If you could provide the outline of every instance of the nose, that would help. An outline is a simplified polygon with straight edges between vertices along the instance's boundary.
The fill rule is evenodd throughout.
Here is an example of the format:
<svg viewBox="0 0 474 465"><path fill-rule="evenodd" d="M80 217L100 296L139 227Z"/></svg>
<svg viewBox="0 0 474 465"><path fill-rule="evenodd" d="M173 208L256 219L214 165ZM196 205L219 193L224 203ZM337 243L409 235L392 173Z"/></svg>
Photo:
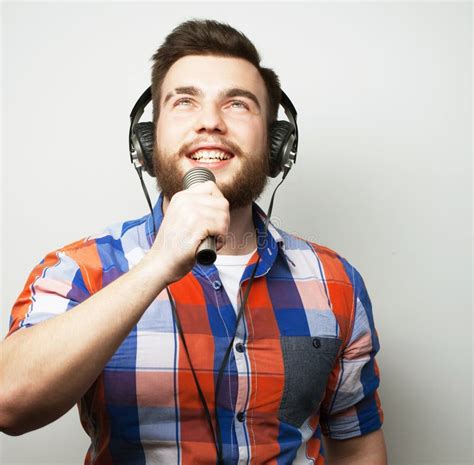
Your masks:
<svg viewBox="0 0 474 465"><path fill-rule="evenodd" d="M197 133L209 132L210 133L225 133L227 129L226 125L219 108L214 104L210 103L202 106L196 117L194 129Z"/></svg>

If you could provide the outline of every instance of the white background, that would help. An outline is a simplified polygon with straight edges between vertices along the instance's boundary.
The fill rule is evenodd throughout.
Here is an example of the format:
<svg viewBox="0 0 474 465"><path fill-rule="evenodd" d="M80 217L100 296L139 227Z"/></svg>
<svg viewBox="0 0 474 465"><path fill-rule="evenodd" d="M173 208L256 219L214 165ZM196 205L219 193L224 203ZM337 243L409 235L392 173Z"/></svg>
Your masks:
<svg viewBox="0 0 474 465"><path fill-rule="evenodd" d="M384 427L391 465L472 463L472 427L471 204L472 12L470 3L350 3L209 3L175 4L153 3L12 3L3 5L2 89L3 93L2 224L2 336L6 333L10 308L34 265L49 251L97 231L109 223L146 214L147 208L127 152L128 115L134 102L149 83L150 57L169 31L179 23L192 17L223 19L247 34L261 52L264 64L275 69L299 113L300 144L297 164L278 193L274 213L275 223L286 230L335 249L361 271L371 296L382 349L379 356L382 384L380 391L386 418ZM75 409L52 425L20 437L1 436L2 463L82 464L88 443ZM270 191L259 202L266 210Z"/></svg>

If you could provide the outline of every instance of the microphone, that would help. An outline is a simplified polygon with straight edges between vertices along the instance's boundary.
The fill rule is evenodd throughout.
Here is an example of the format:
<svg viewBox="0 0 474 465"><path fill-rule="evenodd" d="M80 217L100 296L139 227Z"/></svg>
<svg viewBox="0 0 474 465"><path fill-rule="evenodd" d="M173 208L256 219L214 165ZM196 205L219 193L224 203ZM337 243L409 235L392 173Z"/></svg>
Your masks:
<svg viewBox="0 0 474 465"><path fill-rule="evenodd" d="M216 238L213 236L209 236L203 240L197 249L196 254L196 259L199 264L207 266L213 264L215 261L217 256L216 251ZM183 189L187 189L194 184L209 181L216 181L214 174L209 169L196 167L189 170L185 175L183 179Z"/></svg>

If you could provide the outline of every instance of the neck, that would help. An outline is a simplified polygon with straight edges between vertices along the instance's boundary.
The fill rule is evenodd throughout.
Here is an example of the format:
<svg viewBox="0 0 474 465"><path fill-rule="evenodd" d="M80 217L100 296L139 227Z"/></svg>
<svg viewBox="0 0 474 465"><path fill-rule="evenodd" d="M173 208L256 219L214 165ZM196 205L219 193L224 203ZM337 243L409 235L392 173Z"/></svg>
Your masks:
<svg viewBox="0 0 474 465"><path fill-rule="evenodd" d="M233 209L230 212L230 224L225 244L218 252L219 255L245 255L253 251L257 246L256 233L252 215L252 203L241 208ZM164 196L162 207L163 213L165 216L169 202L168 198Z"/></svg>

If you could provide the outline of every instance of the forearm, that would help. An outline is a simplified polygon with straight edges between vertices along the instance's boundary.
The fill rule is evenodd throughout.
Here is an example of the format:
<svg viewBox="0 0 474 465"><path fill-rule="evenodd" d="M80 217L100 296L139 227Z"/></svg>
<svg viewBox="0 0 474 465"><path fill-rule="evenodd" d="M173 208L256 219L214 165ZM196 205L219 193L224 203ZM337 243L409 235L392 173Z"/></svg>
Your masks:
<svg viewBox="0 0 474 465"><path fill-rule="evenodd" d="M323 437L323 442L328 461L328 465L387 465L387 458L384 438L382 429L359 437L343 440L336 440Z"/></svg>
<svg viewBox="0 0 474 465"><path fill-rule="evenodd" d="M30 328L18 331L0 343L0 429L8 434L20 434L43 426L57 419L71 408L93 383L109 360L140 318L146 308L167 284L160 274L160 262L154 257L147 256L133 269L70 311Z"/></svg>

